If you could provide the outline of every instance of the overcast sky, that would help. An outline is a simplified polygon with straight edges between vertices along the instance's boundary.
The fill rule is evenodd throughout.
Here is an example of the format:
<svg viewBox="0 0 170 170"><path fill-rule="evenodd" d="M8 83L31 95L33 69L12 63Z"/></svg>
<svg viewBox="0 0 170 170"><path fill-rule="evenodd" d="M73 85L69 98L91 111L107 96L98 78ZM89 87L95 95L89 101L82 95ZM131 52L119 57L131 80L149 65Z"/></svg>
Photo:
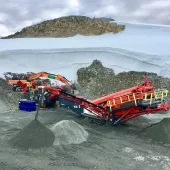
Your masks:
<svg viewBox="0 0 170 170"><path fill-rule="evenodd" d="M170 24L170 0L0 0L0 36L5 36L15 32L22 29L23 27L38 23L45 20L52 19L62 16L73 15L84 15L94 17L111 17L117 20L135 22L139 22L159 24Z"/></svg>

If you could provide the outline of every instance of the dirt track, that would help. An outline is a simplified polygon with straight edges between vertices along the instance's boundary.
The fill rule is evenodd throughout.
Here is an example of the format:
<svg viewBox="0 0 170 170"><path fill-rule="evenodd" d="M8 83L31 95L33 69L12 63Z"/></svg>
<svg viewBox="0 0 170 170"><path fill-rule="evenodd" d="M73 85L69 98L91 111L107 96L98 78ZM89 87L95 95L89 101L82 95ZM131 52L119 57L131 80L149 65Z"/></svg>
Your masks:
<svg viewBox="0 0 170 170"><path fill-rule="evenodd" d="M80 125L89 135L85 135L88 141L77 144L74 144L74 138L72 138L72 142L65 145L56 145L50 148L38 149L30 149L26 151L14 148L9 145L7 141L34 119L34 113L19 112L9 113L0 113L1 118L0 125L0 170L54 170L58 169L63 170L95 169L110 170L115 169L124 170L158 170L162 169L166 170L170 169L170 149L156 144L151 144L148 140L138 137L139 133L145 125L150 123L150 119L139 118L123 126L113 127L109 125L104 126L92 125L87 121L74 116L71 111L62 109L56 110L41 111L40 120L46 127L51 128L55 126L58 121L65 120L72 120ZM80 128L79 126L72 126L72 136L74 136L75 127ZM66 122L62 127L68 126Z"/></svg>

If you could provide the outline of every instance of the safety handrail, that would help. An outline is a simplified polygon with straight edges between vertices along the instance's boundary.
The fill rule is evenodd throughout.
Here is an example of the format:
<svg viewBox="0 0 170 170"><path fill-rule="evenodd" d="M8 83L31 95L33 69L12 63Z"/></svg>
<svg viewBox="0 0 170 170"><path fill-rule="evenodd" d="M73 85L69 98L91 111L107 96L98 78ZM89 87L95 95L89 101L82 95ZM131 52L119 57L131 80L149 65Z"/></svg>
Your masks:
<svg viewBox="0 0 170 170"><path fill-rule="evenodd" d="M132 94L119 97L113 98L112 100L108 100L107 102L107 106L111 108L113 106L120 104L128 103L129 102L133 102L134 100L136 107L137 105L137 100L141 99L145 101L149 101L150 105L151 105L153 100L156 99L156 100L160 99L162 102L164 98L168 96L168 90L164 89L157 89L153 92L144 92L132 93Z"/></svg>
<svg viewBox="0 0 170 170"><path fill-rule="evenodd" d="M161 101L166 97L168 96L168 90L166 89L157 89L156 91L155 89L154 96L155 94L155 99L161 99Z"/></svg>

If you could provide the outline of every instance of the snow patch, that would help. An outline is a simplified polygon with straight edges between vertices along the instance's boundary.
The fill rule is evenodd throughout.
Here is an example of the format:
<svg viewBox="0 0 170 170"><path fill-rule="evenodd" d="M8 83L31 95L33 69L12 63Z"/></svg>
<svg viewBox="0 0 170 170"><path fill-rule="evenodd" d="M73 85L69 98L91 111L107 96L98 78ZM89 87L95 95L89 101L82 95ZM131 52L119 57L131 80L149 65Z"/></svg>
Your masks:
<svg viewBox="0 0 170 170"><path fill-rule="evenodd" d="M141 52L148 54L161 55L170 55L169 47L170 45L170 38L169 40L170 32L170 27L160 26L162 25L156 26L152 25L140 24L121 22L126 25L126 29L118 34L113 34L111 33L98 36L82 36L80 35L72 37L64 38L27 38L5 39L0 39L0 51L12 50L27 49L64 49L71 48L69 49L76 48L99 48L103 47L118 48L124 49L132 51Z"/></svg>
<svg viewBox="0 0 170 170"><path fill-rule="evenodd" d="M79 68L88 66L95 58L101 60L104 65L114 69L116 73L124 71L140 71L153 72L166 77L170 77L170 53L169 49L170 43L170 27L141 24L131 23L124 23L126 26L126 30L118 34L106 34L98 36L84 36L78 35L73 37L63 38L28 38L6 39L0 39L0 72L5 72L9 71L14 72L34 72L45 71L56 74L62 74L70 80L76 80L76 72ZM13 50L19 50L17 51L11 51Z"/></svg>
<svg viewBox="0 0 170 170"><path fill-rule="evenodd" d="M70 80L75 81L77 78L76 73L79 68L89 66L93 60L97 59L101 61L104 66L111 68L115 71L116 74L123 71L140 71L153 72L159 75L166 76L170 77L170 74L167 74L167 72L164 72L164 63L170 61L170 58L162 57L159 61L158 56L149 55L141 53L133 52L125 50L109 48L102 48L87 48L79 49L77 48L73 49L39 50L24 50L12 51L0 52L0 59L1 63L0 72L20 72L24 73L29 72L39 72L44 71L55 74L61 74ZM165 68L170 71L170 67Z"/></svg>

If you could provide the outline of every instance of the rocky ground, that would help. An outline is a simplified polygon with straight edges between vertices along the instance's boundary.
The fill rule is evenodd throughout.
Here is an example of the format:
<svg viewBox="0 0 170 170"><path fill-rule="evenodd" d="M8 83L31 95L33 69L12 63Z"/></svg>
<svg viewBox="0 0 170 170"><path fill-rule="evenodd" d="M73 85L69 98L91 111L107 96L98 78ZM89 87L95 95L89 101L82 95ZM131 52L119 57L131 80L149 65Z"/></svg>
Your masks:
<svg viewBox="0 0 170 170"><path fill-rule="evenodd" d="M128 124L115 127L108 125L102 126L90 124L88 119L82 119L76 116L69 110L60 108L56 110L48 110L40 112L39 120L41 123L42 131L47 128L51 130L55 136L55 140L52 147L39 148L33 149L22 149L15 147L9 143L9 141L19 135L24 131L29 129L31 134L33 134L32 139L34 142L42 144L44 139L37 141L37 136L34 136L38 130L28 128L34 118L35 112L29 113L17 111L16 112L0 113L1 120L0 121L0 169L5 170L54 170L58 169L65 170L69 169L72 170L92 170L96 169L103 170L110 170L114 169L127 170L161 170L159 169L170 170L170 156L169 147L157 144L154 142L150 142L147 138L141 137L139 135L146 124L152 124L152 120L144 118L138 118L133 122L129 122ZM39 122L38 125L34 124L34 127L39 126Z"/></svg>
<svg viewBox="0 0 170 170"><path fill-rule="evenodd" d="M122 25L119 25L115 23L110 23L111 19L107 18L91 18L83 16L69 16L67 17L63 17L52 20L45 21L35 25L27 27L21 30L21 31L3 38L14 38L33 37L71 37L77 35L77 34L86 36L93 35L100 35L106 33L118 33L124 30L126 26Z"/></svg>

